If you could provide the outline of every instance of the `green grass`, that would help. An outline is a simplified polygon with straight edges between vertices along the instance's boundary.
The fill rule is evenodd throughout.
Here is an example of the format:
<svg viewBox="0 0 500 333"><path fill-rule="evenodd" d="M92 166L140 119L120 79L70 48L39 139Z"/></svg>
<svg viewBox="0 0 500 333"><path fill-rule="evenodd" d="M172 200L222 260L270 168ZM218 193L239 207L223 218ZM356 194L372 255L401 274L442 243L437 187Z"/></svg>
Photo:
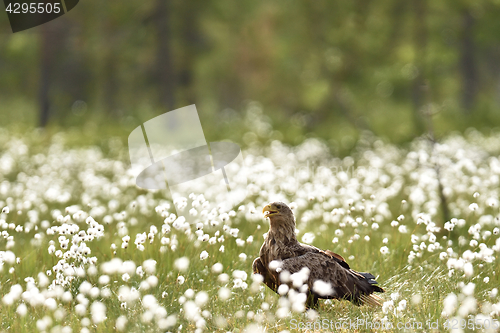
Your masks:
<svg viewBox="0 0 500 333"><path fill-rule="evenodd" d="M18 298L12 305L2 304L0 308L0 332L37 332L37 321L45 317L52 319L47 332L68 327L79 333L87 320L89 332L117 332L116 319L124 315L128 320L125 330L130 332L195 331L197 323L185 317L185 305L180 302L187 289L207 292L210 300L200 308L200 317L206 322L197 324L206 332L236 332L251 331L254 324L270 332L301 331L299 323L314 329L314 323L338 323L361 320L379 324L383 318L392 324L423 325L423 331L430 331L427 322L439 322L439 331L444 330L443 301L452 292L464 298L460 283L474 282L477 308L462 318L467 320L479 314L489 315L499 296L490 298L490 291L500 284L498 250L492 262L476 259L472 261L474 273L467 277L459 268L450 273L446 259L440 259L440 253L452 248L458 259L467 250L480 253L480 247L493 248L499 235L486 236L485 231L493 232L499 223L492 218L499 215L498 207L489 207L487 198L498 198L498 187L493 176L499 173L493 166L496 153L490 150L483 161L474 159L475 153L489 151L477 140L447 139L443 144L449 147L440 153L426 151L433 156L439 156L444 184L454 194L447 196L452 217L466 219L466 225L445 231L440 204L428 165L415 163L407 152L379 142L355 151L353 171L377 158L383 161L374 179L355 172L348 174L347 181L338 172L323 178L314 173L301 178L291 172L280 174L275 169L263 167L263 156L276 168L288 165L271 146L255 146L246 152L246 156L253 156L254 173L248 174L248 181L259 189L243 202L244 208L225 223L240 230L235 238L223 229L223 223L215 227L205 226L202 231L211 237L224 235L225 241L211 244L197 240L195 224L187 232L171 227L171 231L163 236L161 229L164 218L154 208L168 201L165 191L150 192L136 188L127 172L127 155L125 146L107 150L70 144L76 138L61 135L40 140L37 135L29 133L20 140L28 147L25 154L18 153L19 143L6 133L0 139L0 158L13 160L13 165L0 173L0 208L8 205L11 211L0 216L6 223L24 227L22 232L4 226L2 230L12 236L13 244L5 237L0 237L0 251L11 250L21 261L12 265L4 262L0 274L0 298L4 299L13 285L20 284L26 290L26 278L33 277L40 292L47 293L47 287L39 285L37 275L53 269L59 259L47 251L51 240L59 250L58 233L48 235L42 221L47 220L51 226L78 224L80 230L87 230L88 225L65 210L72 205L88 214L94 207L101 207L103 212L92 217L105 228L102 237L86 242L96 260L97 275L91 275L91 265L68 259L85 270L85 276L74 278L65 289L71 292L73 300L67 303L56 297L57 309L52 310L42 305L31 306L28 299ZM399 311L353 305L346 301L322 301L317 313L297 313L292 311L282 318L277 315L280 303L279 296L264 286L252 288L251 267L253 259L258 255L268 224L260 212L264 203L277 200L297 203L296 214L299 241L306 231L315 234L313 245L334 251L344 256L354 270L372 272L386 292L381 296L388 302L397 292L394 308L404 299L407 307ZM141 284L148 277L131 274L130 280L123 282L121 274L110 275L110 283L99 285L102 264L114 258L133 261L138 267L147 259L155 259L158 284L145 291ZM160 317L147 321L142 296L152 294L169 315L174 315L177 321L170 328L159 329ZM75 308L80 285L84 281L112 292L109 297L86 297L89 301L85 315L79 315ZM310 159L320 164L346 168L350 161L336 159L320 148L315 152L307 145ZM117 294L121 285L137 288L142 298L123 308ZM442 248L430 252L425 248L410 264L407 258L415 245L430 244L427 238L433 234ZM159 229L151 244L147 239L142 252L133 243L137 234L149 231L153 224ZM89 308L95 300L106 305L106 321L94 324ZM247 289L233 288L233 270L247 271ZM426 224L417 224L418 213L425 213L442 230L438 232L426 231ZM456 172L455 165L465 159L477 167L477 172ZM211 267L220 262L230 281L221 284ZM470 245L469 226L481 224L478 245ZM69 192L69 200L61 203L48 197L47 190L54 187L57 194ZM175 259L188 256L190 263L187 271L181 272L174 265ZM406 225L408 233L402 233L390 223L402 214L405 218L398 223ZM286 181L298 182L297 191L286 192L279 187ZM348 209L354 206L356 210L325 219L334 208ZM417 139L408 150L422 154L425 148ZM177 238L177 248L162 244L161 237ZM221 300L218 294L221 287L229 288L232 295L226 300ZM15 311L20 303L27 304L28 312L23 318ZM419 188L426 199L421 203L410 195ZM284 146L285 154L301 155L298 148ZM342 225L347 217L360 220L358 226ZM131 236L128 248L121 248L123 235ZM69 218L68 222L58 222L54 210ZM82 180L89 172L99 180L91 186L92 179ZM46 156L46 163L37 163L37 153ZM305 167L306 160L296 160L294 167ZM478 202L478 210L471 212L468 205ZM202 261L199 254L205 250L210 256ZM455 160L458 148L464 150L463 156ZM381 254L381 246L389 247L389 254ZM378 221L379 229L372 229L372 221ZM180 275L186 277L183 285L177 281ZM363 332L372 330L359 326L356 331ZM343 230L343 236L334 236L337 229ZM245 241L244 246L237 246L237 238ZM247 255L246 261L239 258L240 252ZM421 237L414 245L412 235ZM335 331L321 325L321 331ZM476 190L482 194L476 198L472 195ZM273 175L274 181L261 181ZM333 237L338 237L338 243L332 243ZM348 242L356 234L359 239ZM400 180L401 186L391 189ZM122 222L121 212L127 213ZM387 331L401 331L396 327ZM225 252L218 251L223 244ZM246 242L253 235L253 242Z"/></svg>

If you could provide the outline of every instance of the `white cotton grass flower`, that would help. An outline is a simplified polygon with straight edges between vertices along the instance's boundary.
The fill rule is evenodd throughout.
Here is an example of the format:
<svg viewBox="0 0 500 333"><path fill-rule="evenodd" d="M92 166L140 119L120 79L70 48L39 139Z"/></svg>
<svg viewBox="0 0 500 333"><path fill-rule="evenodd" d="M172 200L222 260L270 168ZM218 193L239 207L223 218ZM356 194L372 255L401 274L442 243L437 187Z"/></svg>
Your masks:
<svg viewBox="0 0 500 333"><path fill-rule="evenodd" d="M121 315L116 319L115 324L115 326L118 331L120 331L120 332L125 330L127 326L128 320L126 316L125 315Z"/></svg>
<svg viewBox="0 0 500 333"><path fill-rule="evenodd" d="M302 236L301 241L307 244L312 244L315 238L315 237L314 233L310 232L307 232Z"/></svg>
<svg viewBox="0 0 500 333"><path fill-rule="evenodd" d="M461 303L461 304L457 312L460 317L463 318L467 317L470 313L475 313L477 308L477 301L475 297L473 296L467 296Z"/></svg>
<svg viewBox="0 0 500 333"><path fill-rule="evenodd" d="M444 226L444 229L448 231L452 231L454 228L455 226L456 225L450 222L446 222Z"/></svg>
<svg viewBox="0 0 500 333"><path fill-rule="evenodd" d="M142 266L138 266L135 271L135 274L139 275L142 278L144 275L144 271Z"/></svg>
<svg viewBox="0 0 500 333"><path fill-rule="evenodd" d="M411 302L413 305L417 305L421 304L422 300L422 298L421 294L417 294L419 293L412 295L411 300Z"/></svg>
<svg viewBox="0 0 500 333"><path fill-rule="evenodd" d="M63 293L61 299L64 303L70 303L73 299L73 297L70 291L67 291Z"/></svg>
<svg viewBox="0 0 500 333"><path fill-rule="evenodd" d="M142 266L145 272L150 275L155 274L156 270L156 264L157 264L156 260L150 259L148 259L143 262Z"/></svg>
<svg viewBox="0 0 500 333"><path fill-rule="evenodd" d="M46 331L52 324L52 319L48 316L44 316L43 318L36 321L36 326L39 331Z"/></svg>
<svg viewBox="0 0 500 333"><path fill-rule="evenodd" d="M321 296L330 296L335 295L335 293L332 287L331 283L320 280L315 280L317 281L314 281L312 289L313 291Z"/></svg>
<svg viewBox="0 0 500 333"><path fill-rule="evenodd" d="M261 309L264 311L265 311L269 310L270 306L269 303L265 302L264 301L261 305Z"/></svg>
<svg viewBox="0 0 500 333"><path fill-rule="evenodd" d="M446 317L450 317L451 316L455 313L457 306L458 302L458 298L456 294L450 292L444 300L444 307L442 312L442 316Z"/></svg>
<svg viewBox="0 0 500 333"><path fill-rule="evenodd" d="M47 298L44 302L44 304L43 305L48 309L52 311L54 311L57 307L57 303L55 299L51 298Z"/></svg>
<svg viewBox="0 0 500 333"><path fill-rule="evenodd" d="M200 260L204 260L208 258L209 256L208 252L204 250L204 252L203 250L200 254Z"/></svg>
<svg viewBox="0 0 500 333"><path fill-rule="evenodd" d="M269 269L276 271L277 269L281 268L282 263L280 263L282 262L278 260L274 260L269 263Z"/></svg>
<svg viewBox="0 0 500 333"><path fill-rule="evenodd" d="M85 316L87 313L87 309L85 305L83 304L77 304L75 307L75 313L79 315L80 316Z"/></svg>
<svg viewBox="0 0 500 333"><path fill-rule="evenodd" d="M399 232L404 234L408 233L407 226L405 225L400 225L398 228L398 230Z"/></svg>
<svg viewBox="0 0 500 333"><path fill-rule="evenodd" d="M194 297L195 293L193 289L190 288L188 289L184 292L184 296L190 299Z"/></svg>
<svg viewBox="0 0 500 333"><path fill-rule="evenodd" d="M2 251L1 254L2 261L7 263L11 265L12 265L16 262L16 258L15 254L11 251Z"/></svg>
<svg viewBox="0 0 500 333"><path fill-rule="evenodd" d="M154 288L155 287L158 285L158 278L156 276L152 275L149 275L144 282L146 282L149 286L150 287Z"/></svg>
<svg viewBox="0 0 500 333"><path fill-rule="evenodd" d="M104 274L102 275L100 275L98 279L98 283L101 285L105 285L109 284L110 280L110 277L108 275Z"/></svg>
<svg viewBox="0 0 500 333"><path fill-rule="evenodd" d="M252 324L248 324L242 331L242 333L263 333L267 332L267 329L261 325L256 323L250 323Z"/></svg>
<svg viewBox="0 0 500 333"><path fill-rule="evenodd" d="M401 300L398 304L397 311L402 312L406 309L407 305L407 301L405 300Z"/></svg>
<svg viewBox="0 0 500 333"><path fill-rule="evenodd" d="M241 279L242 281L246 281L248 276L246 272L241 270L234 270L232 274L233 278L237 279Z"/></svg>
<svg viewBox="0 0 500 333"><path fill-rule="evenodd" d="M200 313L200 309L196 304L194 301L188 301L183 304L184 316L187 320L194 322L195 322L200 319L201 319Z"/></svg>
<svg viewBox="0 0 500 333"><path fill-rule="evenodd" d="M473 276L474 271L472 263L468 262L464 264L463 268L465 276L468 277L468 278Z"/></svg>
<svg viewBox="0 0 500 333"><path fill-rule="evenodd" d="M223 284L227 283L229 280L229 275L225 273L223 273L218 276L218 281Z"/></svg>
<svg viewBox="0 0 500 333"><path fill-rule="evenodd" d="M251 275L252 281L251 286L250 288L251 292L255 293L259 292L262 284L264 280L264 277L260 274L253 274Z"/></svg>
<svg viewBox="0 0 500 333"><path fill-rule="evenodd" d="M136 288L132 287L132 288L125 285L123 285L118 288L118 299L123 302L125 302L130 305L137 301L140 297L140 293L139 292Z"/></svg>
<svg viewBox="0 0 500 333"><path fill-rule="evenodd" d="M290 278L291 278L293 286L296 288L298 288L302 287L309 277L310 269L307 267L302 267L301 270L295 273L291 274Z"/></svg>
<svg viewBox="0 0 500 333"><path fill-rule="evenodd" d="M264 277L260 274L256 273L258 274L251 274L251 278L253 282L253 283L258 284L259 284L263 283L264 279ZM282 279L281 275L280 274L280 279Z"/></svg>
<svg viewBox="0 0 500 333"><path fill-rule="evenodd" d="M100 289L96 287L92 287L89 292L89 296L93 299L97 298L100 294L101 293Z"/></svg>
<svg viewBox="0 0 500 333"><path fill-rule="evenodd" d="M106 306L102 303L98 301L96 301L92 303L90 311L92 318L92 320L94 324L98 324L102 322L106 319Z"/></svg>
<svg viewBox="0 0 500 333"><path fill-rule="evenodd" d="M471 282L470 282L462 288L462 293L467 296L472 296L474 293L475 288L475 284Z"/></svg>
<svg viewBox="0 0 500 333"><path fill-rule="evenodd" d="M394 302L395 301L391 300L383 303L382 308L383 313L387 314L388 313L393 309L394 309Z"/></svg>
<svg viewBox="0 0 500 333"><path fill-rule="evenodd" d="M204 291L201 291L196 294L195 301L196 305L200 307L200 308L204 306L208 302L209 298L209 297L208 293Z"/></svg>
<svg viewBox="0 0 500 333"><path fill-rule="evenodd" d="M283 296L287 294L289 290L289 289L288 285L284 284L281 284L278 288L277 292L278 292L279 295Z"/></svg>
<svg viewBox="0 0 500 333"><path fill-rule="evenodd" d="M316 321L319 317L319 316L318 312L312 309L308 309L306 313L307 315L308 320L312 321L312 322Z"/></svg>
<svg viewBox="0 0 500 333"><path fill-rule="evenodd" d="M221 301L224 301L230 298L231 294L231 290L225 287L221 287L218 292L218 296Z"/></svg>
<svg viewBox="0 0 500 333"><path fill-rule="evenodd" d="M104 298L108 298L112 296L112 293L110 289L106 287L103 287L105 288L100 289L100 295Z"/></svg>
<svg viewBox="0 0 500 333"><path fill-rule="evenodd" d="M84 281L80 284L79 289L80 293L85 294L83 295L88 295L92 287L92 286L88 281Z"/></svg>
<svg viewBox="0 0 500 333"><path fill-rule="evenodd" d="M189 259L186 257L182 257L180 258L179 258L174 261L174 265L176 269L182 272L187 271L187 270L189 267Z"/></svg>
<svg viewBox="0 0 500 333"><path fill-rule="evenodd" d="M212 272L217 274L221 273L223 269L223 265L222 264L218 262L219 263L214 264L211 269Z"/></svg>
<svg viewBox="0 0 500 333"><path fill-rule="evenodd" d="M25 317L28 311L27 306L23 303L22 303L17 307L16 312L20 317Z"/></svg>
<svg viewBox="0 0 500 333"><path fill-rule="evenodd" d="M243 282L243 280L239 278L237 278L233 280L233 288L237 288L246 289L247 285L247 283L245 282Z"/></svg>
<svg viewBox="0 0 500 333"><path fill-rule="evenodd" d="M181 286L185 281L185 277L181 275L177 277L177 284L178 282Z"/></svg>
<svg viewBox="0 0 500 333"><path fill-rule="evenodd" d="M389 248L386 246L384 246L380 248L380 252L384 255L389 254Z"/></svg>

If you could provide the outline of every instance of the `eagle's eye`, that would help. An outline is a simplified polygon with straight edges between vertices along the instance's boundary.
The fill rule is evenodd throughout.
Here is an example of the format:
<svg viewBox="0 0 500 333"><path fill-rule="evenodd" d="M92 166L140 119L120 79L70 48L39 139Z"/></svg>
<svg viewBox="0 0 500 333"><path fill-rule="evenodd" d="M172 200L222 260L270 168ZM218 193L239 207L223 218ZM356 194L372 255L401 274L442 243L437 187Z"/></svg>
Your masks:
<svg viewBox="0 0 500 333"><path fill-rule="evenodd" d="M281 209L282 206L278 204L277 206L276 204L276 208Z"/></svg>

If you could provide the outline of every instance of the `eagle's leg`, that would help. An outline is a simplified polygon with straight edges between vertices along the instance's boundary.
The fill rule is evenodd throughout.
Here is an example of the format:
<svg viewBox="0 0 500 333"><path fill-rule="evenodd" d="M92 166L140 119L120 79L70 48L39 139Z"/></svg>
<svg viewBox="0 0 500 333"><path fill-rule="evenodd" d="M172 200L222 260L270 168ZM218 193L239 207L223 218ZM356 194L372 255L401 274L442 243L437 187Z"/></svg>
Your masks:
<svg viewBox="0 0 500 333"><path fill-rule="evenodd" d="M265 268L260 259L261 258L256 258L253 263L253 270L254 274L259 274L263 276L264 280L263 282L272 290L277 293L277 286L276 284L269 273L267 268Z"/></svg>
<svg viewBox="0 0 500 333"><path fill-rule="evenodd" d="M311 309L318 309L319 307L319 298L314 294L310 292L309 291L306 303L306 308Z"/></svg>

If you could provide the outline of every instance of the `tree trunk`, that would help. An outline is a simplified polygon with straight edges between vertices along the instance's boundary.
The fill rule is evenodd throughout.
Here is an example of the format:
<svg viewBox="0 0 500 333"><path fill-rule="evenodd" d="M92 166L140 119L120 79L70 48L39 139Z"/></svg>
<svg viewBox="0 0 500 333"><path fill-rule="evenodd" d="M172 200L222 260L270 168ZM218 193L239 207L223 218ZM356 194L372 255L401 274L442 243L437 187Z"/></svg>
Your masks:
<svg viewBox="0 0 500 333"><path fill-rule="evenodd" d="M51 79L51 70L52 72L54 54L53 52L51 35L48 24L44 24L40 26L41 52L40 77L39 82L39 118L38 123L39 127L46 127L50 117L50 100L49 95Z"/></svg>
<svg viewBox="0 0 500 333"><path fill-rule="evenodd" d="M118 81L116 77L116 55L113 48L111 48L107 50L106 61L106 66L104 70L105 81L104 88L104 100L105 106L109 115L113 117L118 117L117 112L116 100ZM113 37L110 38L113 39Z"/></svg>
<svg viewBox="0 0 500 333"><path fill-rule="evenodd" d="M426 82L424 75L425 59L425 51L427 40L427 34L425 21L426 17L426 4L425 0L414 0L413 3L415 12L414 41L416 57L415 66L417 67L418 73L414 79L412 85L412 99L414 107L414 124L418 134L424 133L426 128L423 114L426 103L427 105Z"/></svg>
<svg viewBox="0 0 500 333"><path fill-rule="evenodd" d="M196 1L182 3L180 10L182 19L181 28L182 47L178 65L178 85L181 92L182 103L191 104L195 104L194 77L193 73L194 71L195 59L199 49L201 48L201 39L198 22L200 10L203 3Z"/></svg>
<svg viewBox="0 0 500 333"><path fill-rule="evenodd" d="M156 10L154 22L157 35L157 80L159 87L159 97L161 105L169 110L173 110L175 106L175 87L176 85L171 48L171 35L170 18L171 0L157 0L156 5Z"/></svg>
<svg viewBox="0 0 500 333"><path fill-rule="evenodd" d="M462 98L463 107L466 113L470 113L474 105L477 89L477 73L474 58L474 42L473 29L475 22L474 18L468 10L463 15L463 34L461 46L461 70L463 81L463 100Z"/></svg>

